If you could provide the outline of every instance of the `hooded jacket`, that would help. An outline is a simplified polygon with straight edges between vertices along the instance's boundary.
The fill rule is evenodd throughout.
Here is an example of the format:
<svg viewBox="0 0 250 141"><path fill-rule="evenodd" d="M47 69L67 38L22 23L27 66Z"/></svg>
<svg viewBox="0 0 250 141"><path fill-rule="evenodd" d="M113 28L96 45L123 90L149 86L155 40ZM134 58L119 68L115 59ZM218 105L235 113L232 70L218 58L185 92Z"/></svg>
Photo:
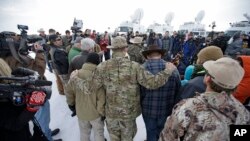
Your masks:
<svg viewBox="0 0 250 141"><path fill-rule="evenodd" d="M181 139L184 141L229 141L230 134L230 130L229 125L233 124L238 125L250 125L250 114L244 106L231 95L224 92L220 93L214 92L206 92L194 98L187 99L180 102L176 105L172 113L168 118L165 124L165 126L160 136L160 141L177 141Z"/></svg>
<svg viewBox="0 0 250 141"><path fill-rule="evenodd" d="M239 100L241 103L245 103L248 98L250 98L250 90L249 92L250 88L250 56L243 56L239 57L241 58L243 66L245 73L243 78L237 88L235 93L233 94L235 98Z"/></svg>

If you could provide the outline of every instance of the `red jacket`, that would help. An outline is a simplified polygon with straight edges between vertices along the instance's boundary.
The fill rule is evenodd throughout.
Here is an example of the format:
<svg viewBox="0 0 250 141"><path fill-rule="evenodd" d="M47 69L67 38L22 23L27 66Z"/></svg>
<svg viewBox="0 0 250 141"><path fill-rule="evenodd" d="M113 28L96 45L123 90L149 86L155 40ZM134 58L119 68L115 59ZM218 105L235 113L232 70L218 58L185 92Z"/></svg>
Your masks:
<svg viewBox="0 0 250 141"><path fill-rule="evenodd" d="M108 41L109 40L102 39L100 42L100 47L102 51L106 52L107 51Z"/></svg>
<svg viewBox="0 0 250 141"><path fill-rule="evenodd" d="M245 71L244 77L243 78L237 88L235 93L233 94L237 100L238 99L241 103L245 103L248 97L249 99L250 97L250 56L243 56L239 57L241 58L243 63L243 67Z"/></svg>

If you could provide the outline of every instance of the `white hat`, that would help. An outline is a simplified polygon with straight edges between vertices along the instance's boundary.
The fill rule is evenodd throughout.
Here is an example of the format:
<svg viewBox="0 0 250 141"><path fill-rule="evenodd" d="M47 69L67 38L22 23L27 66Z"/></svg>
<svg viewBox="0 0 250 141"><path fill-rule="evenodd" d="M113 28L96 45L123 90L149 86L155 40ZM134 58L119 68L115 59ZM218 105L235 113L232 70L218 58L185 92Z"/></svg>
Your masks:
<svg viewBox="0 0 250 141"><path fill-rule="evenodd" d="M36 31L40 33L40 32L44 32L46 31L42 28L41 28L38 30Z"/></svg>
<svg viewBox="0 0 250 141"><path fill-rule="evenodd" d="M244 70L241 66L237 61L232 59L228 57L223 57L215 61L206 61L203 65L203 67L207 70L209 75L211 75L212 79L213 82L219 86L226 89L234 89L239 84L242 79L244 75Z"/></svg>

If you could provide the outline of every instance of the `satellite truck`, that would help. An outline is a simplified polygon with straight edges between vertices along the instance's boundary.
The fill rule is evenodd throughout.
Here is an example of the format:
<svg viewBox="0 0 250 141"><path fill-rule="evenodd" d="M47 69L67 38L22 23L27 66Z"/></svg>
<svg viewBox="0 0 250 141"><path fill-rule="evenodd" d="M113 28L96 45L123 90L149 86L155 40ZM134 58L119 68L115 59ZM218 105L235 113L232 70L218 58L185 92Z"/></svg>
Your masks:
<svg viewBox="0 0 250 141"><path fill-rule="evenodd" d="M189 32L193 32L194 36L200 36L205 37L206 35L205 25L203 24L201 24L201 22L203 19L205 15L205 14L204 10L201 10L197 15L195 19L195 22L186 22L182 25L180 25L178 32L181 34L185 34Z"/></svg>
<svg viewBox="0 0 250 141"><path fill-rule="evenodd" d="M232 23L230 23L230 28L228 28L225 32L225 34L231 37L237 32L240 32L244 34L248 34L249 36L250 32L250 14L249 16L247 13L243 14L243 15L247 20L248 21L243 21Z"/></svg>
<svg viewBox="0 0 250 141"><path fill-rule="evenodd" d="M169 31L170 34L174 33L173 32L173 26L171 26L171 23L174 17L174 13L172 12L170 12L166 15L165 20L165 24L161 24L154 22L153 24L149 25L149 27L147 29L147 34L149 35L150 32L161 33L162 35L167 31Z"/></svg>
<svg viewBox="0 0 250 141"><path fill-rule="evenodd" d="M123 34L126 35L130 32L134 32L138 31L140 34L144 34L145 33L145 29L144 26L140 25L140 22L143 17L143 9L139 8L136 10L135 11L133 15L131 15L131 21L125 21L121 22L121 23L115 30L114 35L118 34L121 35Z"/></svg>

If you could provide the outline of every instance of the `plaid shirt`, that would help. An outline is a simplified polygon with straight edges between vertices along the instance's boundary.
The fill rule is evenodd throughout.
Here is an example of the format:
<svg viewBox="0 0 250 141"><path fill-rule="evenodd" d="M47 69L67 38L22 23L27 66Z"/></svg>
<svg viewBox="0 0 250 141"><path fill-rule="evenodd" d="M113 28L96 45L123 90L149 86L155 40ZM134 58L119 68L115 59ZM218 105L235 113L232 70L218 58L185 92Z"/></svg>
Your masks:
<svg viewBox="0 0 250 141"><path fill-rule="evenodd" d="M141 97L141 102L142 112L143 116L153 118L157 118L161 116L167 116L171 114L173 106L174 106L175 95L177 94L179 89L181 85L180 77L178 71L174 71L172 75L169 78L166 84L159 88L154 90L146 89L145 87L141 86L141 93L140 91ZM165 69L165 63L167 63L163 60L161 59L159 60L148 60L143 64L145 68L153 74L156 74L161 71Z"/></svg>

